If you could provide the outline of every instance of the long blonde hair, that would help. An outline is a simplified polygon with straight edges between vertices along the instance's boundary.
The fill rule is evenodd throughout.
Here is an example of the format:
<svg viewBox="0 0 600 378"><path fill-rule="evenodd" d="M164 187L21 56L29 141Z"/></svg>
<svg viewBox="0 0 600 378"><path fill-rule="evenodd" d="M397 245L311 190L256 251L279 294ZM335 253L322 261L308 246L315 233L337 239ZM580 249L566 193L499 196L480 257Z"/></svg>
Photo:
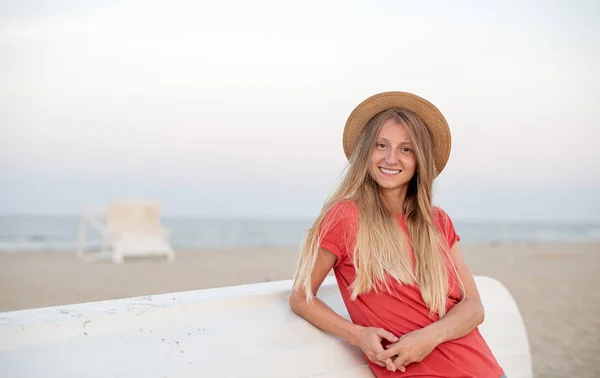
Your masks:
<svg viewBox="0 0 600 378"><path fill-rule="evenodd" d="M324 224L327 215L338 203L353 199L360 213L354 251L348 251L356 270L356 278L350 287L352 300L362 293L370 291L390 290L388 277L407 285L418 284L422 297L431 314L436 313L441 317L445 315L449 281L443 254L449 255L449 248L435 226L432 210L432 190L433 180L437 175L433 157L433 144L427 127L414 112L404 109L389 109L378 114L367 125L358 140L345 174L338 188L325 203L319 215L307 233L295 275L294 290L303 290L309 301L314 297L311 284L311 274L316 262L322 237L330 225ZM414 144L417 166L415 174L409 183L404 206L408 235L404 234L395 215L390 212L381 199L378 186L369 173L370 160L378 133L383 123L392 118L407 127ZM411 241L414 252L414 270L408 252L408 248Z"/></svg>

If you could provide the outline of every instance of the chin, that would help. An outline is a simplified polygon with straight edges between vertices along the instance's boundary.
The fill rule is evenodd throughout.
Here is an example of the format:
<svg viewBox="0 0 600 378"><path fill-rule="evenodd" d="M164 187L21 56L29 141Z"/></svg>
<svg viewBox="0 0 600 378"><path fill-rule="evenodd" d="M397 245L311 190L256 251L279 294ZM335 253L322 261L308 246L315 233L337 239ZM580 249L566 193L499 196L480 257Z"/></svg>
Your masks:
<svg viewBox="0 0 600 378"><path fill-rule="evenodd" d="M403 184L383 184L378 183L379 187L386 190L396 190L400 189L405 185Z"/></svg>
<svg viewBox="0 0 600 378"><path fill-rule="evenodd" d="M380 178L375 179L375 180L379 187L385 189L391 190L395 189L399 189L409 184L409 181L405 180L383 180Z"/></svg>

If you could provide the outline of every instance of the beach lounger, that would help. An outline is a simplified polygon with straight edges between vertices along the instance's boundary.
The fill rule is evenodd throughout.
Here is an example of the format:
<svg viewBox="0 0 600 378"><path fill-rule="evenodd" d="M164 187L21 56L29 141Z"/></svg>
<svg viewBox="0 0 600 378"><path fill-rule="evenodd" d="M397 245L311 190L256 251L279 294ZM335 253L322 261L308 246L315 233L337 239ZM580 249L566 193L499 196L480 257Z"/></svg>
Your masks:
<svg viewBox="0 0 600 378"><path fill-rule="evenodd" d="M90 261L105 258L111 259L116 263L122 263L126 257L136 257L161 256L170 261L174 261L175 253L169 242L170 232L161 223L161 211L160 204L153 202L131 201L116 201L109 203L106 211L88 210L82 215L79 229L77 254L78 258L84 261ZM88 228L100 232L102 243L101 252L92 253L86 253L86 236Z"/></svg>

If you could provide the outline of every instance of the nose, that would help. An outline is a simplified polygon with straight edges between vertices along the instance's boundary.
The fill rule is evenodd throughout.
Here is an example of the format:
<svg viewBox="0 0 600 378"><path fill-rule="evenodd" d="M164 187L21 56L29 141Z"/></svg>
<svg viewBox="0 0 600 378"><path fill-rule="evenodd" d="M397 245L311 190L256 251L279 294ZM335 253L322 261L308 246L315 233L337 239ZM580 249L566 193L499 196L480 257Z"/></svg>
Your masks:
<svg viewBox="0 0 600 378"><path fill-rule="evenodd" d="M396 163L398 160L398 153L395 149L389 148L387 153L385 159L386 164L392 165Z"/></svg>

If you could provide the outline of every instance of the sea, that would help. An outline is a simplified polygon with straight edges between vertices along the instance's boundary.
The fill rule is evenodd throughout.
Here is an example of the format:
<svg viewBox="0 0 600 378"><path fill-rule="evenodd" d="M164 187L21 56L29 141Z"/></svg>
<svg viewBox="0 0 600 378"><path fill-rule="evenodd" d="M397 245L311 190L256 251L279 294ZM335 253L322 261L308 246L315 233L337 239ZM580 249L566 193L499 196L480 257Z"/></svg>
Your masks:
<svg viewBox="0 0 600 378"><path fill-rule="evenodd" d="M170 243L176 250L237 248L242 247L272 247L299 248L313 219L225 219L164 217L160 222L171 232ZM596 223L585 222L579 223L527 222L522 223L504 222L462 221L458 220L453 223L463 243L491 243L495 244L517 242L531 243L542 242L579 242L600 241L600 222ZM76 216L32 216L0 216L0 253L72 251L76 250L78 241L78 230L80 219ZM92 251L101 249L101 233L88 225L84 240L86 250Z"/></svg>

